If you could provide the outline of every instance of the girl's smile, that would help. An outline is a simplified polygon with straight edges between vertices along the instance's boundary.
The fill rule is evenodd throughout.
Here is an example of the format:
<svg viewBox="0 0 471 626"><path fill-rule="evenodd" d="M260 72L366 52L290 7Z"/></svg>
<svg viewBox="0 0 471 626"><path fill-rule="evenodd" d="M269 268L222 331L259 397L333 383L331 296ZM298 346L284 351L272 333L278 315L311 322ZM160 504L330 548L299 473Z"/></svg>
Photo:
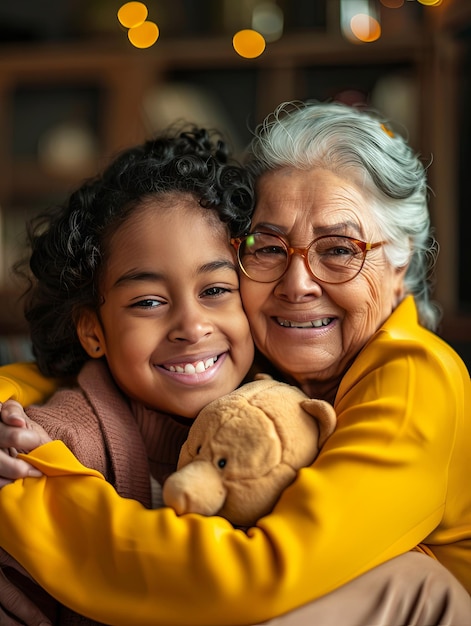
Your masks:
<svg viewBox="0 0 471 626"><path fill-rule="evenodd" d="M206 384L218 375L219 371L222 367L227 357L227 352L212 357L204 358L188 361L181 361L177 363L171 363L159 366L155 366L163 369L162 374L167 375L177 382L186 385L199 385Z"/></svg>

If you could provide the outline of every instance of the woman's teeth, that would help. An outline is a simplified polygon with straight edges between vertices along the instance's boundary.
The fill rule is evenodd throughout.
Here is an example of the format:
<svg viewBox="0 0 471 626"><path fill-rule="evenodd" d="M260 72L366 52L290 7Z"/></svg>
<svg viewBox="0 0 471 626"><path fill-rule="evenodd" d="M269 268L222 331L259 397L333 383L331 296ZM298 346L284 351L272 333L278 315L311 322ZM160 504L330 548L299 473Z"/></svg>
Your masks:
<svg viewBox="0 0 471 626"><path fill-rule="evenodd" d="M310 327L318 328L323 326L327 326L332 320L332 318L326 317L324 318L310 321L302 322L291 321L285 319L277 318L277 322L282 326L286 327L299 328L312 328Z"/></svg>
<svg viewBox="0 0 471 626"><path fill-rule="evenodd" d="M219 357L215 356L205 360L206 361L199 361L195 363L187 363L183 365L171 365L166 368L172 372L182 373L189 374L201 373L209 368L214 365L218 358Z"/></svg>

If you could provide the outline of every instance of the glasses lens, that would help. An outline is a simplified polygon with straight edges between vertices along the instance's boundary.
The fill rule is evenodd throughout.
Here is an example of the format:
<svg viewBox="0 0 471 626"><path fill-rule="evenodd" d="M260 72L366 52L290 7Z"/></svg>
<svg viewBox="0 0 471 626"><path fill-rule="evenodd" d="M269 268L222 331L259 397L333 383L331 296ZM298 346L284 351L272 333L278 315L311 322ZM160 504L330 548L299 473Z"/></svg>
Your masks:
<svg viewBox="0 0 471 626"><path fill-rule="evenodd" d="M313 242L309 250L308 256L308 260L312 273L321 280L331 283L339 283L348 281L355 277L360 271L363 265L365 252L355 240L347 237L335 236L326 236L319 238Z"/></svg>
<svg viewBox="0 0 471 626"><path fill-rule="evenodd" d="M247 236L240 246L239 251L239 258L241 266L248 277L259 282L270 282L275 280L282 276L287 266L288 260L288 254L286 246L282 240L275 236L263 233L254 233Z"/></svg>

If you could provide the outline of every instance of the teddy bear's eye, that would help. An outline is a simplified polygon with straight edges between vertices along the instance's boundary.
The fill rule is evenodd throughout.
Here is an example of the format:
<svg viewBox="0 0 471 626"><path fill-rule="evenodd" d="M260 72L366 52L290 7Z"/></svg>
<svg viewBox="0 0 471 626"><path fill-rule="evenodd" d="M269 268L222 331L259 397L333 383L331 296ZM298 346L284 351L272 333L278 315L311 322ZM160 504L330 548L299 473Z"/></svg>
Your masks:
<svg viewBox="0 0 471 626"><path fill-rule="evenodd" d="M222 469L223 468L226 466L227 462L228 461L224 458L222 458L217 461L217 463L218 467Z"/></svg>
<svg viewBox="0 0 471 626"><path fill-rule="evenodd" d="M196 454L198 455L200 453L201 449L201 445L199 445L196 449Z"/></svg>

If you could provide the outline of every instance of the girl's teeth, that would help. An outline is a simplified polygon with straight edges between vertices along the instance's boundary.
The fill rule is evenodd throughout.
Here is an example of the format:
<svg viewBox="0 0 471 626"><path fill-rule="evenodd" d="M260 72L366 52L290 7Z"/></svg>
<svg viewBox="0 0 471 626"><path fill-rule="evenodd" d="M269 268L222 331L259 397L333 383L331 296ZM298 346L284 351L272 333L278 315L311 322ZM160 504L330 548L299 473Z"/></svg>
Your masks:
<svg viewBox="0 0 471 626"><path fill-rule="evenodd" d="M173 372L189 374L201 373L210 367L213 366L217 359L217 357L212 357L204 361L200 361L195 364L188 363L183 366L181 365L173 365L168 367L169 371Z"/></svg>

